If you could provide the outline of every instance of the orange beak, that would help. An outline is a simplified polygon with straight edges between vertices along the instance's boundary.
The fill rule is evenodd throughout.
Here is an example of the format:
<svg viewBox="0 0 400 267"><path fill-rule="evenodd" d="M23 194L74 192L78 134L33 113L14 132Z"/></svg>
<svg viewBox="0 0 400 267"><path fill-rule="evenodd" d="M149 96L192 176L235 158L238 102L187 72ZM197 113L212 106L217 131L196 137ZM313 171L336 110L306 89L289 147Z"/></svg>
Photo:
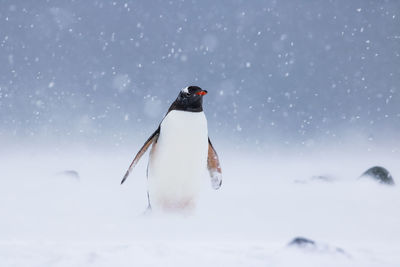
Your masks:
<svg viewBox="0 0 400 267"><path fill-rule="evenodd" d="M198 95L203 96L207 94L207 91L206 90L202 90L202 91L196 93L196 95Z"/></svg>

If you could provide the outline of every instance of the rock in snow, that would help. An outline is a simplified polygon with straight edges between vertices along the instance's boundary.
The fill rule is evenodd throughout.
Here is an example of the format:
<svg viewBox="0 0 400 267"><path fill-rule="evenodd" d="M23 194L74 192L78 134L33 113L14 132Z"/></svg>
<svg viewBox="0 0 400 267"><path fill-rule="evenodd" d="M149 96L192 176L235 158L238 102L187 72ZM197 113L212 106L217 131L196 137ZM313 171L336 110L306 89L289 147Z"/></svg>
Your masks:
<svg viewBox="0 0 400 267"><path fill-rule="evenodd" d="M290 246L295 246L303 248L306 247L314 247L316 246L314 241L303 237L296 237L287 245Z"/></svg>
<svg viewBox="0 0 400 267"><path fill-rule="evenodd" d="M318 243L312 240L302 237L296 237L289 243L288 244L289 247L293 247L301 249L305 251L314 252L326 253L333 254L339 253L349 257L350 255L343 250L342 248L334 247L330 246L326 244Z"/></svg>
<svg viewBox="0 0 400 267"><path fill-rule="evenodd" d="M67 177L68 178L79 181L80 180L80 176L78 172L74 170L64 170L66 171L59 172L58 175L59 176Z"/></svg>
<svg viewBox="0 0 400 267"><path fill-rule="evenodd" d="M383 184L392 185L394 185L395 184L393 179L390 173L385 168L378 166L374 166L376 167L372 167L363 173L360 177L369 177L374 179Z"/></svg>

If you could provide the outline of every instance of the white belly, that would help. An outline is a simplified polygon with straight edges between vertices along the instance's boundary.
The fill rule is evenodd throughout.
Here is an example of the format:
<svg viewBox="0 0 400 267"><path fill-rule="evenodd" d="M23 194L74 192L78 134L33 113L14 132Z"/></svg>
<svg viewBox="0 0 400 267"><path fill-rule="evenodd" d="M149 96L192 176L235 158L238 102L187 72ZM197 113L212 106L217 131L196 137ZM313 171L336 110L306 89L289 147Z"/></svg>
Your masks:
<svg viewBox="0 0 400 267"><path fill-rule="evenodd" d="M150 157L148 172L148 177L150 201L153 209L174 210L193 208L197 196L200 190L206 168L208 148L208 137L207 122L203 112L195 112L175 111L175 110L168 113L161 124L160 134L155 148Z"/></svg>

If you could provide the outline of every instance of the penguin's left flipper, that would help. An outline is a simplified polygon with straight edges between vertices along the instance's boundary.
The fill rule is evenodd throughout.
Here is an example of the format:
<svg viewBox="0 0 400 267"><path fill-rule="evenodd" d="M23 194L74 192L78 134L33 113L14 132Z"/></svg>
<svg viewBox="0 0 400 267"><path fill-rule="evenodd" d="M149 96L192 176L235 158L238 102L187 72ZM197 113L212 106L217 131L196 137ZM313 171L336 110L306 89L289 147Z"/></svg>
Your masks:
<svg viewBox="0 0 400 267"><path fill-rule="evenodd" d="M211 183L212 187L216 190L220 188L222 183L222 171L220 165L219 159L217 154L209 138L208 139L208 153L207 166L211 179Z"/></svg>
<svg viewBox="0 0 400 267"><path fill-rule="evenodd" d="M136 155L134 159L130 165L121 182L121 184L123 184L129 175L132 169L133 169L140 159L151 145L154 143L156 143L160 133L160 125L155 132L150 136Z"/></svg>

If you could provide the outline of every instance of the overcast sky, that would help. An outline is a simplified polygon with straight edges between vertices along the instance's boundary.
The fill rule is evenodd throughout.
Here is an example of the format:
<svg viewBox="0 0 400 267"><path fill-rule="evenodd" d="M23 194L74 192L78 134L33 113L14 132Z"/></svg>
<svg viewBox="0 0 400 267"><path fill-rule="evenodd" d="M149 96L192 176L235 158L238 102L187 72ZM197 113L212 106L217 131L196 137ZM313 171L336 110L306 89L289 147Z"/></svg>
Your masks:
<svg viewBox="0 0 400 267"><path fill-rule="evenodd" d="M83 137L95 140L111 135L115 142L124 143L132 134L147 135L155 129L180 89L189 85L197 85L209 91L204 103L211 133L215 136L227 135L234 140L255 143L278 142L282 144L313 142L320 139L335 140L351 133L360 134L371 141L397 135L400 129L400 1L392 1L142 1L0 1L0 137L58 136L62 138Z"/></svg>

